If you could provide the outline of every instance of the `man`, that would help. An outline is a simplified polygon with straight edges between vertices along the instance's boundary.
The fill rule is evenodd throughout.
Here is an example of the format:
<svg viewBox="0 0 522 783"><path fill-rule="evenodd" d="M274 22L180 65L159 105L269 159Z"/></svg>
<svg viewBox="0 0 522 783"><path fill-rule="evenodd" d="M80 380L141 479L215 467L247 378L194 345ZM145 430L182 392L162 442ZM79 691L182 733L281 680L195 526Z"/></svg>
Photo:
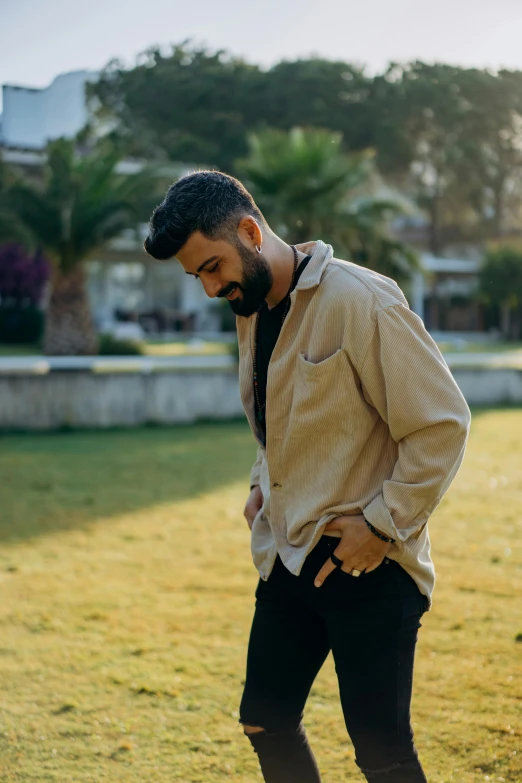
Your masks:
<svg viewBox="0 0 522 783"><path fill-rule="evenodd" d="M176 181L152 216L145 250L156 259L178 258L186 273L199 278L208 297L226 297L237 318L241 396L259 450L251 475L251 490L244 512L250 527L253 559L260 575L248 652L246 680L239 719L257 754L266 783L319 783L320 776L301 721L309 690L330 649L333 653L347 730L355 747L357 764L371 783L426 783L414 746L410 718L414 652L421 615L429 608L434 581L427 522L462 462L469 425L469 410L439 351L393 281L361 266L335 259L331 247L319 241L294 248L275 235L241 182L219 172L196 172Z"/></svg>

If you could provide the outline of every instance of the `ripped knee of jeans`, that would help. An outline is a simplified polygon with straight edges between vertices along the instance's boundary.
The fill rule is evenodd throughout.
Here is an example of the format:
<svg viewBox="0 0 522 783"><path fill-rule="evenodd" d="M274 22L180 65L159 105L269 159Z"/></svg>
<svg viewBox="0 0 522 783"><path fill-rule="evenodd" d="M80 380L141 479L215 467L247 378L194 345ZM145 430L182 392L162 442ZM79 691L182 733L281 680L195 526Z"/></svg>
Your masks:
<svg viewBox="0 0 522 783"><path fill-rule="evenodd" d="M278 752L278 749L298 749L306 746L308 741L306 735L305 728L300 720L296 723L288 724L277 728L273 726L268 727L254 721L239 721L243 727L244 733L248 738L253 747L256 752L263 751Z"/></svg>
<svg viewBox="0 0 522 783"><path fill-rule="evenodd" d="M242 724L243 726L243 730L246 735L250 735L265 732L266 734L266 729L262 727L258 726L255 726L247 724Z"/></svg>

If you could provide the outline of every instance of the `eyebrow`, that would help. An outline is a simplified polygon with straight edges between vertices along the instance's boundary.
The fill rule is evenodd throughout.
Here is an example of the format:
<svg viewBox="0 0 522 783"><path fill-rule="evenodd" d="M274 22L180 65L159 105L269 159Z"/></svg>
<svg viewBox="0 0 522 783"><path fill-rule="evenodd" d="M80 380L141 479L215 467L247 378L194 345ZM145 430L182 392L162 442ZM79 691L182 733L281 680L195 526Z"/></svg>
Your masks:
<svg viewBox="0 0 522 783"><path fill-rule="evenodd" d="M189 272L186 271L186 274L194 276L196 274L201 272L206 266L214 261L220 257L216 255L214 255L208 259L199 266L197 270L197 273Z"/></svg>

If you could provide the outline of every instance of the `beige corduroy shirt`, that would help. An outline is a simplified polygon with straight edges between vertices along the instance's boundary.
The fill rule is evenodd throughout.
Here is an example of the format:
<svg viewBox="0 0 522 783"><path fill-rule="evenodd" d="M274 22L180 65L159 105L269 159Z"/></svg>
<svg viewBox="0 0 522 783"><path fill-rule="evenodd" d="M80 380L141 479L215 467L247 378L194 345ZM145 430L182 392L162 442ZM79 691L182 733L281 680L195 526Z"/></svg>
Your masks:
<svg viewBox="0 0 522 783"><path fill-rule="evenodd" d="M240 388L247 417L258 444L258 456L251 473L251 485L260 484L264 502L253 523L251 538L252 557L262 579L267 580L278 552L286 568L298 576L305 559L323 533L324 526L336 516L363 514L377 529L396 540L388 554L410 574L430 602L435 580L427 522L455 475L463 459L470 421L469 409L438 348L394 281L363 267L334 258L332 248L320 241L297 246L300 251L312 256L291 296L291 305L267 369L266 449L255 418L252 373L255 316L237 318Z"/></svg>

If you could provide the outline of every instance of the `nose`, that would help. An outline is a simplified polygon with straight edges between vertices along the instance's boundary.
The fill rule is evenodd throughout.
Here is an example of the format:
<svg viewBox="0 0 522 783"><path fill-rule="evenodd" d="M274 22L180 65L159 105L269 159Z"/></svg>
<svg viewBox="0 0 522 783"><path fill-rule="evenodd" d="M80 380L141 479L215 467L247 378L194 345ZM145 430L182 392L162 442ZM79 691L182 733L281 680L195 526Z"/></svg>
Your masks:
<svg viewBox="0 0 522 783"><path fill-rule="evenodd" d="M201 280L206 294L209 298L215 298L220 291L222 290L222 286L220 284L217 280L211 280L207 279L205 280Z"/></svg>

